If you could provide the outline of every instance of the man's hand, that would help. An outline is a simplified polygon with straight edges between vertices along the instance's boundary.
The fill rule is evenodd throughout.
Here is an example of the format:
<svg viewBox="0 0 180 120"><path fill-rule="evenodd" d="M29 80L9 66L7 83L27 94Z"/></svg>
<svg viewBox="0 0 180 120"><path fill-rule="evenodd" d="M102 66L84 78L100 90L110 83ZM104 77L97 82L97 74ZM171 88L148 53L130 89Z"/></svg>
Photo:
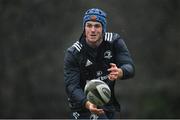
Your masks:
<svg viewBox="0 0 180 120"><path fill-rule="evenodd" d="M85 103L85 107L90 110L90 112L97 114L97 115L104 114L104 113L103 109L98 109L97 106L92 103L88 101Z"/></svg>
<svg viewBox="0 0 180 120"><path fill-rule="evenodd" d="M123 77L123 73L122 69L117 67L116 64L112 63L110 63L110 67L111 66L108 70L110 72L108 76L109 80L113 80L111 81L116 80Z"/></svg>

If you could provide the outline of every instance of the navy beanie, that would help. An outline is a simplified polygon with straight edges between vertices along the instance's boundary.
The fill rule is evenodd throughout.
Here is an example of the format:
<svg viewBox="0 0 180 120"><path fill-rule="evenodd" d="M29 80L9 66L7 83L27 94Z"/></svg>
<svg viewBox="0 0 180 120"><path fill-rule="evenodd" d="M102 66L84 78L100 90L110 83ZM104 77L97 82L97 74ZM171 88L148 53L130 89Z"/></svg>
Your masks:
<svg viewBox="0 0 180 120"><path fill-rule="evenodd" d="M101 23L103 28L103 32L106 32L106 13L100 9L96 8L92 8L92 9L87 10L85 13L83 20L83 26L85 26L85 23L88 21L97 21Z"/></svg>

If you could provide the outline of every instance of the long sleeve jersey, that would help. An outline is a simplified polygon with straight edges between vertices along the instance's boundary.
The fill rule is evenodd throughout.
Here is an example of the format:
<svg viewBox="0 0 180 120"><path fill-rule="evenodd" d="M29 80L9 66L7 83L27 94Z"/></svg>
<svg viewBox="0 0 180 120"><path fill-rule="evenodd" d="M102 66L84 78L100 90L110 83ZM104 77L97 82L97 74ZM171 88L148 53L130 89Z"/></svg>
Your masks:
<svg viewBox="0 0 180 120"><path fill-rule="evenodd" d="M85 103L87 100L86 96L84 92L84 88L86 84L87 81L94 79L99 79L105 82L110 87L111 91L111 98L110 102L103 106L105 108L113 110L120 111L120 106L116 99L116 98L114 94L114 89L115 81L112 81L108 79L108 74L110 73L106 70L110 68L110 63L114 63L118 66L117 67L122 69L123 73L123 77L120 79L126 79L130 78L134 76L135 70L134 64L128 49L124 41L120 36L119 34L106 32L103 36L103 42L96 48L92 48L88 45L87 44L84 37L83 36L70 47L66 50L64 61L64 76L66 92L67 94L70 107L73 110L85 110Z"/></svg>

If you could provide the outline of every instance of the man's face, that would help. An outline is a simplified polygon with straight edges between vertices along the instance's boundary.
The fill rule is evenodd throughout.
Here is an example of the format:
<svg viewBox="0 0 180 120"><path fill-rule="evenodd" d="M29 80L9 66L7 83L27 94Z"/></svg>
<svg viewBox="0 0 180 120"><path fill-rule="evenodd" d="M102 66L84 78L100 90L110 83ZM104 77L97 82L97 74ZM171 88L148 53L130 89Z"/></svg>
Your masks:
<svg viewBox="0 0 180 120"><path fill-rule="evenodd" d="M90 44L95 44L99 42L97 41L100 41L102 37L102 29L103 31L102 24L100 22L92 21L88 21L87 23L86 21L85 28L85 33L87 42L92 43Z"/></svg>

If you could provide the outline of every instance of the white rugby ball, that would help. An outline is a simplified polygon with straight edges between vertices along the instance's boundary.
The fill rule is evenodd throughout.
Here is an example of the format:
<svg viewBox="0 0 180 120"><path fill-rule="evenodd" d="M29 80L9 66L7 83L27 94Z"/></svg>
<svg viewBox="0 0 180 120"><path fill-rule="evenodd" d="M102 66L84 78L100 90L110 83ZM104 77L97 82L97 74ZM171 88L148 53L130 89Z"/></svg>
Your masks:
<svg viewBox="0 0 180 120"><path fill-rule="evenodd" d="M88 100L94 104L100 106L101 106L109 102L111 97L111 91L108 85L104 82L98 79L94 79L89 81L88 81L85 86L84 91L86 95Z"/></svg>

